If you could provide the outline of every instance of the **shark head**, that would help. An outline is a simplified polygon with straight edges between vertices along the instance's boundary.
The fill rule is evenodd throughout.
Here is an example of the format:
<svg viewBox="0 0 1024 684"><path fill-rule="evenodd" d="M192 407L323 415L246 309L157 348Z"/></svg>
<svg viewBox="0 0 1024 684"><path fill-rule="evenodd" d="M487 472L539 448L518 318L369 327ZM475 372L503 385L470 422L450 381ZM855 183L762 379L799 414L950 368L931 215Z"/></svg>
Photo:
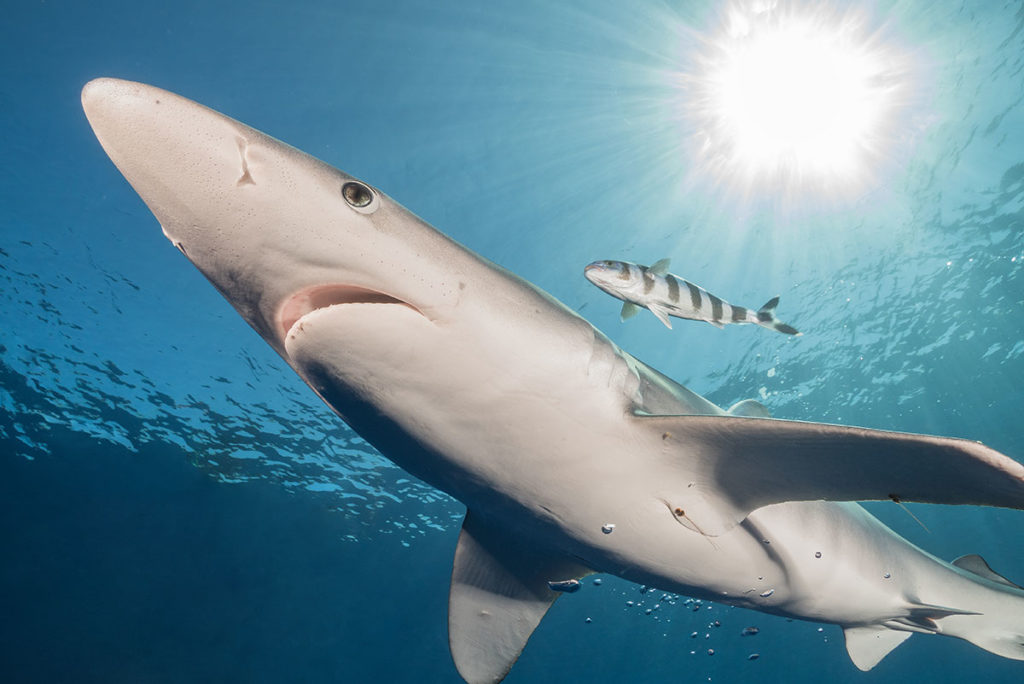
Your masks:
<svg viewBox="0 0 1024 684"><path fill-rule="evenodd" d="M336 392L359 395L352 404L371 405L377 414L414 415L436 405L438 396L461 397L469 411L485 392L510 391L531 381L540 386L566 364L558 349L590 350L601 336L590 325L543 292L446 237L374 187L269 136L195 102L153 86L106 78L87 83L81 96L86 115L105 151L157 218L166 236L206 277L262 337L348 420L354 416ZM592 358L577 351L570 356L583 369ZM623 402L633 395L627 388Z"/></svg>
<svg viewBox="0 0 1024 684"><path fill-rule="evenodd" d="M353 318L375 306L379 318L387 307L433 321L445 321L463 296L459 266L471 268L480 261L370 185L239 122L175 94L144 84L105 78L88 82L81 95L86 115L104 149L161 223L164 234L215 286L263 338L284 356L287 333L305 316L318 310L349 305Z"/></svg>

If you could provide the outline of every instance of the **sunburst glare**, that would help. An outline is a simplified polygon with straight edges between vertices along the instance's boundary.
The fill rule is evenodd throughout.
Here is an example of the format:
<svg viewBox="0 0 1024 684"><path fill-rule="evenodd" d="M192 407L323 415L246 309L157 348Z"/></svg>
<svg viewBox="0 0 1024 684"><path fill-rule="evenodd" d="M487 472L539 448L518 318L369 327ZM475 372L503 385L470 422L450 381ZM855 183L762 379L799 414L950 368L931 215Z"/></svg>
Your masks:
<svg viewBox="0 0 1024 684"><path fill-rule="evenodd" d="M873 183L895 137L895 123L910 75L908 59L870 27L867 17L818 4L814 7L761 0L728 5L717 31L702 43L692 68L684 77L686 96L685 111L701 173L711 172L716 183L749 193L764 189L789 195L803 191L841 195L857 194Z"/></svg>

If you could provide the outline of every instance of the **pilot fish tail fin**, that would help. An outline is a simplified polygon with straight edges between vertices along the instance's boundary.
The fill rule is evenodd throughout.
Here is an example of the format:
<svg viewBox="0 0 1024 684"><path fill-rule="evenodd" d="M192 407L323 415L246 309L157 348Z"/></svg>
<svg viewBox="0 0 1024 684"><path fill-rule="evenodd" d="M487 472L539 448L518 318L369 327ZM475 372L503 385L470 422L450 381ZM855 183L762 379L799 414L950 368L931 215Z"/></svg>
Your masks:
<svg viewBox="0 0 1024 684"><path fill-rule="evenodd" d="M757 312L757 324L761 326L784 334L798 336L803 334L791 326L776 319L775 314L775 310L779 303L779 296L776 296L764 304Z"/></svg>

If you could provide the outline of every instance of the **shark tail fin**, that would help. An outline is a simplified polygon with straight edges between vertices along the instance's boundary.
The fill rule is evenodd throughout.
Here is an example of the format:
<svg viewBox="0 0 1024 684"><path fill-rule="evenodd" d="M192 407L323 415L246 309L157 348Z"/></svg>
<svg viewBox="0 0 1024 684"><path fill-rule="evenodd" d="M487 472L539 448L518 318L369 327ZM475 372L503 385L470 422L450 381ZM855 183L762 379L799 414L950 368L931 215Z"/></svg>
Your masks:
<svg viewBox="0 0 1024 684"><path fill-rule="evenodd" d="M764 304L757 312L757 324L768 329L774 330L783 334L798 336L803 334L791 326L776 319L775 314L775 310L779 303L779 296L776 296Z"/></svg>

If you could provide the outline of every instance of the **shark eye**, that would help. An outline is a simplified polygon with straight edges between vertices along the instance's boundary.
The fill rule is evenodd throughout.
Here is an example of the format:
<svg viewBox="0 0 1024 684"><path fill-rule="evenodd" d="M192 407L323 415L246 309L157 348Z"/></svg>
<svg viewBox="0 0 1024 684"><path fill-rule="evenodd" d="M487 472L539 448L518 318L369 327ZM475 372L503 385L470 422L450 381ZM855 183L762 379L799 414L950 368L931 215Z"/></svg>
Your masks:
<svg viewBox="0 0 1024 684"><path fill-rule="evenodd" d="M366 208L370 205L374 198L373 192L366 186L358 182L351 181L344 184L342 188L342 194L346 201L352 206L357 209Z"/></svg>

